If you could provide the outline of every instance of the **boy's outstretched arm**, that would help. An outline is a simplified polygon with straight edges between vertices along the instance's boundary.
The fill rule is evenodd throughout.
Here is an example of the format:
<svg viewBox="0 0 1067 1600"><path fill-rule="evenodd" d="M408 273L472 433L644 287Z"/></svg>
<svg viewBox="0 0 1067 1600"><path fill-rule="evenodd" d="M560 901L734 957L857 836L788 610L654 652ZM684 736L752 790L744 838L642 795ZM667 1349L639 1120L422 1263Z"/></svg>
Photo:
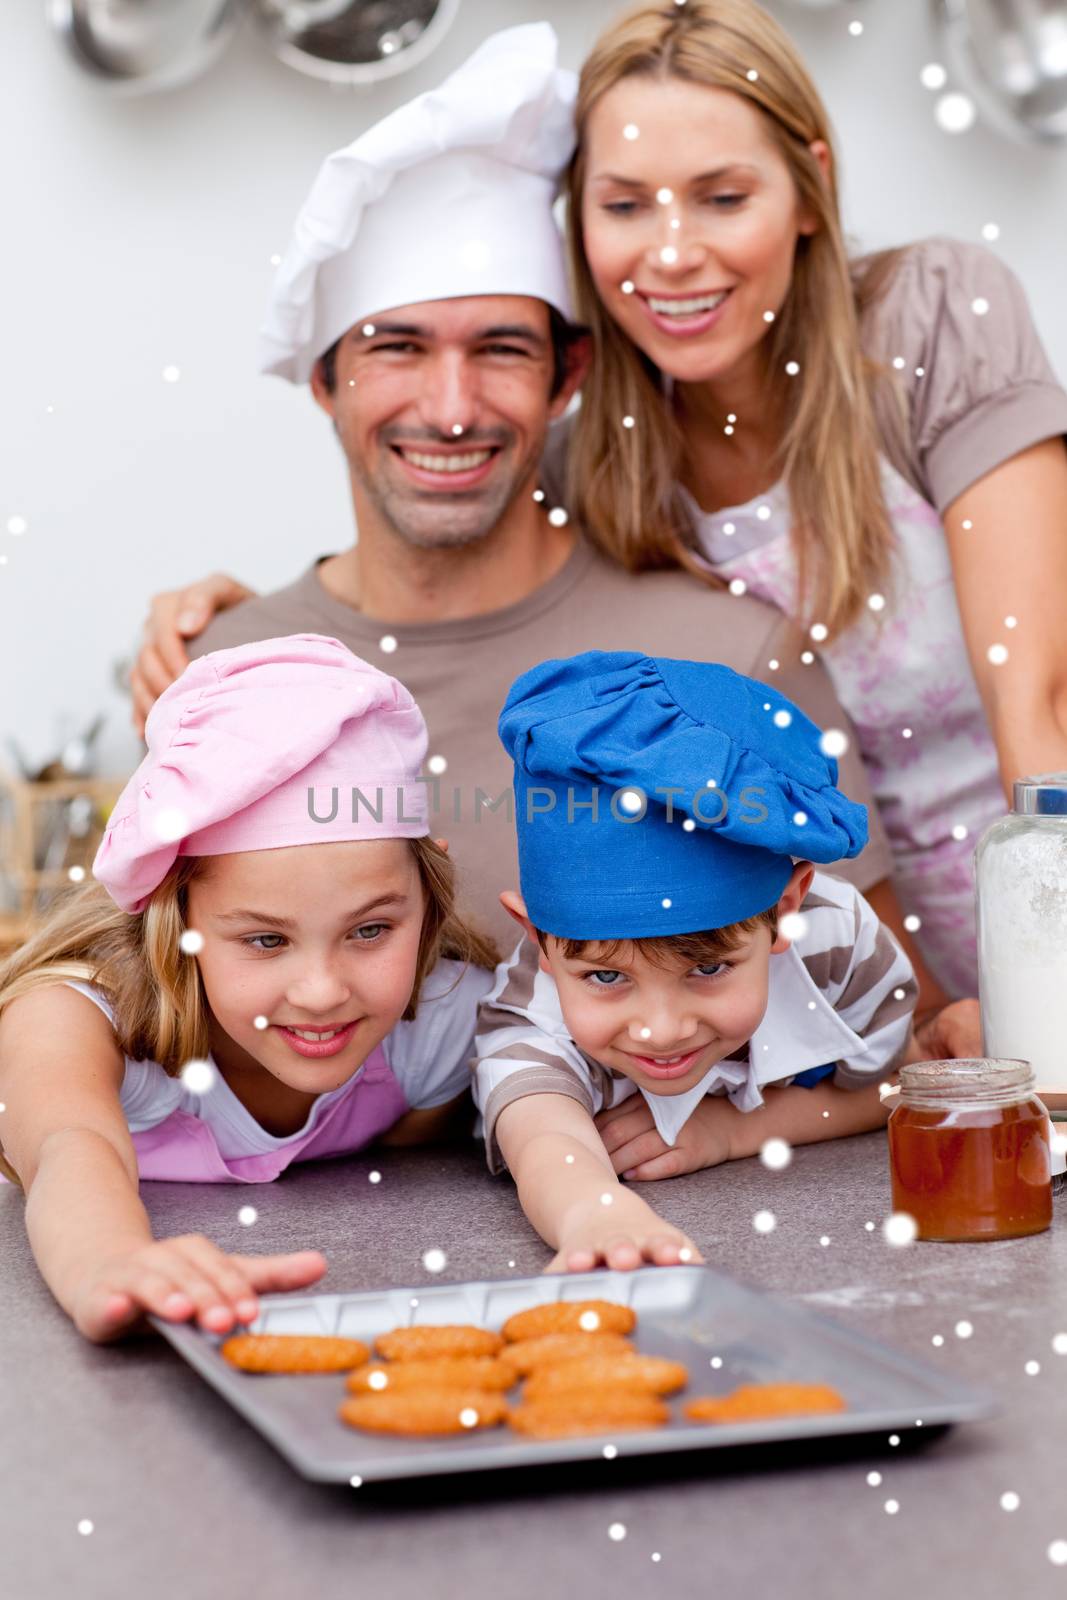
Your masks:
<svg viewBox="0 0 1067 1600"><path fill-rule="evenodd" d="M502 1153L515 1180L524 1212L544 1240L557 1251L547 1271L588 1271L600 1264L627 1271L646 1263L669 1265L702 1259L687 1236L663 1221L643 1199L621 1186L601 1136L586 1108L565 1094L545 1093L527 1095L504 1107L496 1123L496 1136Z"/></svg>

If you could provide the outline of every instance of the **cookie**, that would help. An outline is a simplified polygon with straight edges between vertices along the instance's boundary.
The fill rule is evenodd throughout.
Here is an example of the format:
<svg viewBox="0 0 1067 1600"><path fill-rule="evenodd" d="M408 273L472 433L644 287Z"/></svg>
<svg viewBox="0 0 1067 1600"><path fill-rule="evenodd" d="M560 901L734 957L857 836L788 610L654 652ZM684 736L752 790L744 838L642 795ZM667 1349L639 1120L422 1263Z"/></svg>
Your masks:
<svg viewBox="0 0 1067 1600"><path fill-rule="evenodd" d="M349 1374L345 1386L354 1393L381 1393L425 1389L436 1390L456 1388L487 1391L503 1391L516 1382L516 1372L501 1360L486 1356L461 1356L387 1363L375 1362L366 1364Z"/></svg>
<svg viewBox="0 0 1067 1600"><path fill-rule="evenodd" d="M594 1331L624 1334L631 1332L636 1323L636 1316L630 1308L603 1300L558 1301L536 1306L515 1314L506 1321L502 1330L505 1339L512 1343L556 1333Z"/></svg>
<svg viewBox="0 0 1067 1600"><path fill-rule="evenodd" d="M602 1355L615 1356L634 1350L631 1342L621 1334L595 1331L588 1332L547 1334L537 1338L525 1339L505 1346L499 1358L520 1374L524 1375L548 1365L564 1361L594 1358Z"/></svg>
<svg viewBox="0 0 1067 1600"><path fill-rule="evenodd" d="M845 1400L836 1390L827 1385L786 1382L742 1385L728 1395L699 1397L684 1404L684 1414L689 1420L700 1422L725 1423L766 1420L795 1415L833 1413L847 1409Z"/></svg>
<svg viewBox="0 0 1067 1600"><path fill-rule="evenodd" d="M523 1400L532 1403L549 1396L577 1392L588 1393L606 1391L651 1394L669 1394L683 1388L689 1379L685 1364L655 1356L624 1352L620 1355L605 1355L540 1367L527 1378Z"/></svg>
<svg viewBox="0 0 1067 1600"><path fill-rule="evenodd" d="M502 1347L503 1341L500 1335L474 1326L464 1325L421 1325L395 1329L376 1338L375 1349L380 1356L392 1361L422 1360L445 1357L476 1356L495 1356Z"/></svg>
<svg viewBox="0 0 1067 1600"><path fill-rule="evenodd" d="M369 1358L368 1346L357 1340L310 1335L238 1334L227 1339L220 1347L220 1354L232 1365L245 1372L284 1374L328 1373L346 1371L359 1366Z"/></svg>
<svg viewBox="0 0 1067 1600"><path fill-rule="evenodd" d="M420 1388L405 1391L360 1394L344 1400L339 1409L340 1420L351 1427L370 1432L404 1435L426 1435L459 1434L496 1425L503 1420L507 1408L500 1393L448 1388L433 1390Z"/></svg>
<svg viewBox="0 0 1067 1600"><path fill-rule="evenodd" d="M645 1393L605 1391L594 1394L575 1392L554 1395L539 1401L526 1400L508 1410L507 1421L513 1429L531 1438L550 1439L638 1430L659 1427L666 1423L669 1415L667 1407L658 1397Z"/></svg>

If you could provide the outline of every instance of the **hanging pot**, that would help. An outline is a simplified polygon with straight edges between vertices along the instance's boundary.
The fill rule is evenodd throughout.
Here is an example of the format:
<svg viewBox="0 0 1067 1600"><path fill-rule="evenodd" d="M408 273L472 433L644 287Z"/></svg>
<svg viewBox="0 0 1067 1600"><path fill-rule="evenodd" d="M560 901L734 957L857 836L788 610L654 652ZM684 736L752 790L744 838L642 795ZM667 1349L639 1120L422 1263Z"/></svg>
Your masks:
<svg viewBox="0 0 1067 1600"><path fill-rule="evenodd" d="M254 0L254 14L278 58L303 73L338 84L367 84L407 70L428 55L447 31L458 9L458 0Z"/></svg>
<svg viewBox="0 0 1067 1600"><path fill-rule="evenodd" d="M212 64L229 41L247 0L49 0L48 19L80 67L119 92L146 93L172 88L200 74Z"/></svg>
<svg viewBox="0 0 1067 1600"><path fill-rule="evenodd" d="M946 53L958 79L992 126L1015 137L1033 142L1058 143L1067 140L1067 0L935 0Z"/></svg>

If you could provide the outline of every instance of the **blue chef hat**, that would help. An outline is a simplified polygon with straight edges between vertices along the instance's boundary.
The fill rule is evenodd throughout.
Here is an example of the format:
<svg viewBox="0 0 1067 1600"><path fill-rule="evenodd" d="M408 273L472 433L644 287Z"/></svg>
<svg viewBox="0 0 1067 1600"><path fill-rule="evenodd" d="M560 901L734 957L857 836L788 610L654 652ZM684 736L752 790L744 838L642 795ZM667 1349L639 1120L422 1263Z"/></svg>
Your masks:
<svg viewBox="0 0 1067 1600"><path fill-rule="evenodd" d="M521 889L533 924L552 935L580 939L637 938L707 930L739 921L775 905L789 879L794 856L823 863L857 855L867 841L866 811L836 789L837 762L820 751L820 730L784 696L723 666L648 657L638 652L592 652L545 662L520 676L511 687L497 729L513 762Z"/></svg>

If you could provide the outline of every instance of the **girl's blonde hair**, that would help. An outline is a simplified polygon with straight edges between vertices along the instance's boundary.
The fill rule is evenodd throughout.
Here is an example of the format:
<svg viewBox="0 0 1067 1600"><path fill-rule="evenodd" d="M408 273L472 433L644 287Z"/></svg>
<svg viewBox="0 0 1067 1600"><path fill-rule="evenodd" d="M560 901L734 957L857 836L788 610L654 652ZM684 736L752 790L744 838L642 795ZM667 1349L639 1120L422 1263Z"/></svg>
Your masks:
<svg viewBox="0 0 1067 1600"><path fill-rule="evenodd" d="M825 178L809 146L817 140L833 146L832 126L817 91L787 34L752 0L664 0L641 8L610 27L596 43L581 72L576 109L578 146L568 174L568 234L579 317L592 328L597 356L582 395L568 462L570 506L597 544L630 570L681 565L720 587L693 555L693 530L678 488L684 472L684 439L663 392L660 372L609 316L596 291L584 249L582 209L589 114L605 93L626 77L676 78L733 92L757 108L791 175L802 207L818 220L817 232L799 238L790 293L766 337L768 382L774 385L786 422L777 465L790 490L799 578L798 604L809 623L816 615L835 635L857 618L872 591L888 588L893 531L880 486L879 441L871 391L887 375L860 350L859 311L884 285L893 262L884 257L865 283L853 284L839 216L835 176ZM623 433L620 418L638 415L641 427ZM786 361L800 364L795 378L783 375Z"/></svg>
<svg viewBox="0 0 1067 1600"><path fill-rule="evenodd" d="M202 858L179 858L151 897L142 914L131 915L118 908L101 884L89 884L66 895L25 945L0 966L0 1009L33 990L70 979L98 985L113 1007L116 1039L125 1056L156 1061L173 1077L187 1061L209 1054L208 1009L197 963L181 951L180 937L187 928L187 888L202 868ZM455 872L449 856L430 838L409 839L426 901L414 980L404 1019L415 1016L422 983L441 956L492 969L498 958L494 944L465 923L455 912Z"/></svg>

